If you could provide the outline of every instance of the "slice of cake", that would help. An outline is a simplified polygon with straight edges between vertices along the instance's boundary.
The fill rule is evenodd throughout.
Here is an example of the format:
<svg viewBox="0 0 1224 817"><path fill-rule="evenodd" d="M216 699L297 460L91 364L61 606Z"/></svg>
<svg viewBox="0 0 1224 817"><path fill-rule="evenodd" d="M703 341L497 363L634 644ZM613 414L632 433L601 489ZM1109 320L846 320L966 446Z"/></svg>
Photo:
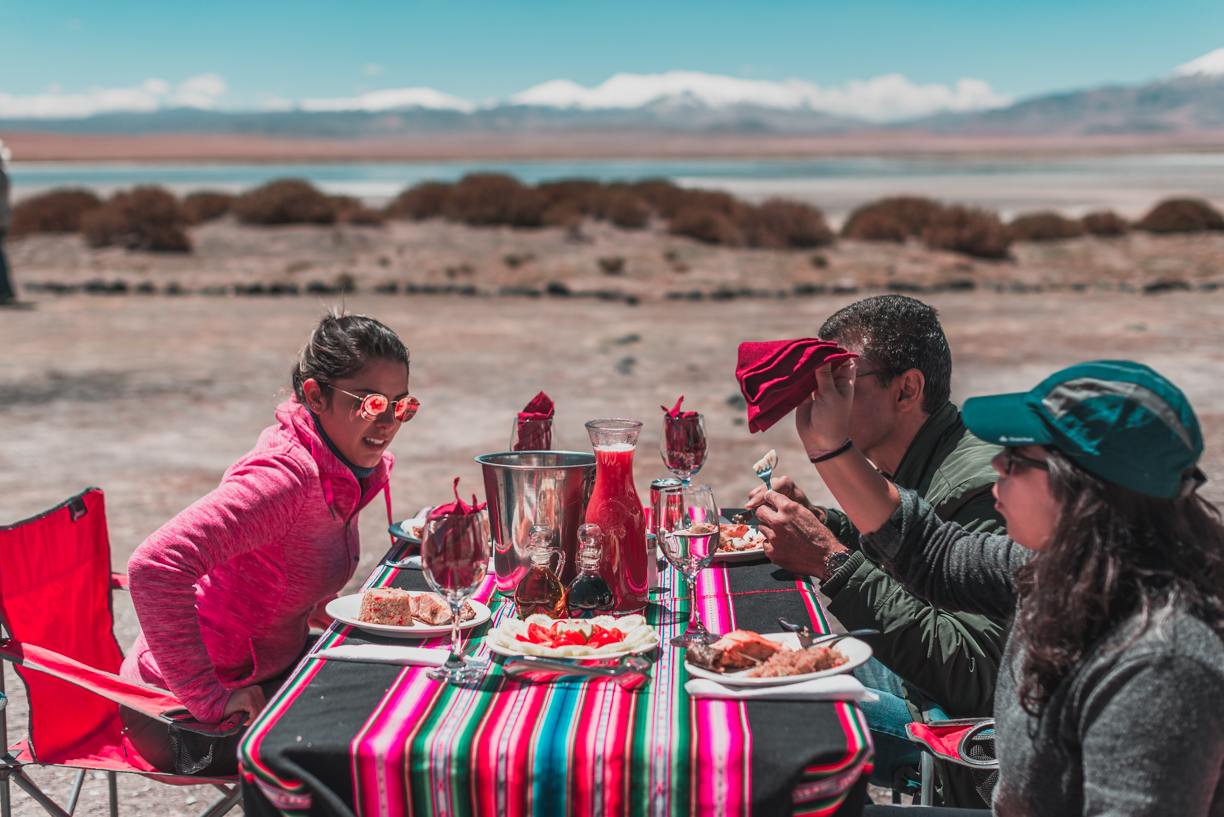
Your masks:
<svg viewBox="0 0 1224 817"><path fill-rule="evenodd" d="M394 588L378 588L364 591L358 620L368 623L409 627L413 626L413 595L407 591Z"/></svg>

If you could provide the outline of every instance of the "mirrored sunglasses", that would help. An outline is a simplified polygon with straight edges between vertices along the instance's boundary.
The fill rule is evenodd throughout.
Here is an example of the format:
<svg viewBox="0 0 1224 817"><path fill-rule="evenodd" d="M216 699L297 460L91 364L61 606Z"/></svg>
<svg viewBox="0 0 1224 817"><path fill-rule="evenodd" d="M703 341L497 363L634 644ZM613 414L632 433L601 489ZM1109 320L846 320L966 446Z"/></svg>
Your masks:
<svg viewBox="0 0 1224 817"><path fill-rule="evenodd" d="M387 397L381 394L370 394L363 397L337 388L335 390L354 398L360 402L358 414L361 419L367 421L372 421L387 410L392 401ZM416 397L408 396L394 402L394 417L402 423L410 421L416 414L420 405Z"/></svg>

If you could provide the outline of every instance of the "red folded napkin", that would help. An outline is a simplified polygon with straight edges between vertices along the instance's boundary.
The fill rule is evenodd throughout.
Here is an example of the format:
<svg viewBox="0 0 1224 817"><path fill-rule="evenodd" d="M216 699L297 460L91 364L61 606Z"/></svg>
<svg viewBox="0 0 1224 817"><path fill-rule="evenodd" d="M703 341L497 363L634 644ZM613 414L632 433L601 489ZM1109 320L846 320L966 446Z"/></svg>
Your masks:
<svg viewBox="0 0 1224 817"><path fill-rule="evenodd" d="M445 516L463 516L475 514L485 509L487 503L478 503L476 495L474 494L470 505L466 503L460 498L457 488L460 478L454 478L453 489L456 502L438 506L428 513L428 518L433 519Z"/></svg>
<svg viewBox="0 0 1224 817"><path fill-rule="evenodd" d="M740 343L736 373L743 395L748 404L747 412L750 432L764 431L780 420L804 401L816 390L815 371L826 362L840 363L858 356L831 342L812 338L790 340Z"/></svg>
<svg viewBox="0 0 1224 817"><path fill-rule="evenodd" d="M516 451L537 450L550 450L552 446L552 421L555 411L554 402L541 390L517 416L517 440L512 449Z"/></svg>
<svg viewBox="0 0 1224 817"><path fill-rule="evenodd" d="M700 468L704 461L707 447L707 442L697 411L680 412L684 397L681 396L673 408L661 407L665 414L666 465L670 469L690 471Z"/></svg>

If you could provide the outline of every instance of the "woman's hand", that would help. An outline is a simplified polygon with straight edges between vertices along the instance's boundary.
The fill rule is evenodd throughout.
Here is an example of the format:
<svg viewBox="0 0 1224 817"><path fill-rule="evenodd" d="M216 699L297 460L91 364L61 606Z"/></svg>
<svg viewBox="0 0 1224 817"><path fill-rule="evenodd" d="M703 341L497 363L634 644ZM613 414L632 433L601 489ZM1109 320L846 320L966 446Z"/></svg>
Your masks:
<svg viewBox="0 0 1224 817"><path fill-rule="evenodd" d="M852 359L841 364L835 369L828 362L815 371L817 388L812 398L799 406L796 411L796 428L807 451L831 451L841 447L848 437L849 423L854 393L855 363Z"/></svg>
<svg viewBox="0 0 1224 817"><path fill-rule="evenodd" d="M242 725L249 726L259 714L266 705L266 699L262 688L256 684L231 691L223 712L223 721L231 715L240 711L245 711L247 716Z"/></svg>

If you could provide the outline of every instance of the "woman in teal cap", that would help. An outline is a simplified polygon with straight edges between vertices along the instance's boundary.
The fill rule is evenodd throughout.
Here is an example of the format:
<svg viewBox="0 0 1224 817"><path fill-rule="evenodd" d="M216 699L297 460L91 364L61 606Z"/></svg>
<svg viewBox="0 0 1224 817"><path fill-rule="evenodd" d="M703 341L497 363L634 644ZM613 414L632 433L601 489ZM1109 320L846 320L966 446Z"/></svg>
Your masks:
<svg viewBox="0 0 1224 817"><path fill-rule="evenodd" d="M974 535L941 520L914 493L892 486L853 446L847 435L855 372L853 362L817 372L818 392L797 410L796 427L821 476L862 534L862 550L918 593L941 607L1014 618L995 695L996 751L1001 766L992 806L997 815L1224 815L1224 527L1217 509L1196 494L1205 478L1196 466L1204 446L1197 418L1182 392L1148 367L1122 360L1080 364L1053 375L1028 393L968 399L963 421L977 436L1005 447L992 463L1001 475L994 490L1009 536Z"/></svg>

